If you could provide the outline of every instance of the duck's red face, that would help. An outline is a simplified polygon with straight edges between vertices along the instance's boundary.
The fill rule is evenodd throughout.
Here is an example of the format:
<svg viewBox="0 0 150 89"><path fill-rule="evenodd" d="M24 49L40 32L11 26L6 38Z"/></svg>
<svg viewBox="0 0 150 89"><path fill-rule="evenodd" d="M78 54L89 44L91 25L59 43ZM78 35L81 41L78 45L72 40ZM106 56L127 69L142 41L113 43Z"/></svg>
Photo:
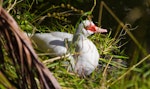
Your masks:
<svg viewBox="0 0 150 89"><path fill-rule="evenodd" d="M105 29L100 28L96 26L93 22L88 22L90 23L86 23L89 25L85 26L85 29L90 31L94 33L104 33L108 31Z"/></svg>
<svg viewBox="0 0 150 89"><path fill-rule="evenodd" d="M91 30L89 31L95 32L96 31L96 27L97 26L93 25L89 24L91 25L85 27L86 30Z"/></svg>

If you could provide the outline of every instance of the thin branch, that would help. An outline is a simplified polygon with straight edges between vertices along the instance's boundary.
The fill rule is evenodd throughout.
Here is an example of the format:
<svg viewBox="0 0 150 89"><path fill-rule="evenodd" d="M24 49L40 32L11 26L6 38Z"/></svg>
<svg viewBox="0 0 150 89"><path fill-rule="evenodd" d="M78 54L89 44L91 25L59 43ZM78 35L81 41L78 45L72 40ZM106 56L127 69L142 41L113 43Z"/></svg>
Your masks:
<svg viewBox="0 0 150 89"><path fill-rule="evenodd" d="M146 55L148 54L144 48L142 47L138 41L129 30L129 28L125 26L125 25L113 12L104 2L105 1L101 1L102 4L106 9L118 23L123 27L125 27L125 29L124 29L130 37L138 47L142 52L145 56ZM117 32L116 34L118 34Z"/></svg>
<svg viewBox="0 0 150 89"><path fill-rule="evenodd" d="M67 55L55 57L44 61L42 62L45 64L51 63L57 60L59 60L63 58L66 58L74 54L67 54Z"/></svg>
<svg viewBox="0 0 150 89"><path fill-rule="evenodd" d="M18 3L22 2L24 0L21 0L17 2L17 0L15 0L13 4L11 5L10 6L10 7L7 11L9 14L10 10L12 10L14 6Z"/></svg>
<svg viewBox="0 0 150 89"><path fill-rule="evenodd" d="M140 61L136 64L132 66L132 67L127 70L129 71L127 71L122 75L119 77L108 86L110 86L114 84L124 77L131 71L142 63L146 60L150 58L150 54L145 57Z"/></svg>
<svg viewBox="0 0 150 89"><path fill-rule="evenodd" d="M112 55L108 62L104 70L102 75L105 76L106 76L106 72L111 61L113 57Z"/></svg>
<svg viewBox="0 0 150 89"><path fill-rule="evenodd" d="M94 4L90 11L92 13L96 5L96 0L94 0Z"/></svg>
<svg viewBox="0 0 150 89"><path fill-rule="evenodd" d="M103 7L103 3L100 3L100 7L98 20L98 26L101 26L102 17Z"/></svg>

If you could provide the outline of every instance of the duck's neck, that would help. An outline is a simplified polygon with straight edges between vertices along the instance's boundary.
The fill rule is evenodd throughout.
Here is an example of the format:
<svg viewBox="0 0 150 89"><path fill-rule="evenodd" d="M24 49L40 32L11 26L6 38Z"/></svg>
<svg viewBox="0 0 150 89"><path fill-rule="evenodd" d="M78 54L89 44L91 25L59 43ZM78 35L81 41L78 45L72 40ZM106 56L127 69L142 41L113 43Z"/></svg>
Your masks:
<svg viewBox="0 0 150 89"><path fill-rule="evenodd" d="M86 38L92 34L94 33L90 32L84 28L83 24L80 24L75 33L73 39L73 41L76 41L78 37L78 40L80 38L84 38L82 37Z"/></svg>
<svg viewBox="0 0 150 89"><path fill-rule="evenodd" d="M83 39L85 39L89 36L84 34L83 34L82 30L80 30L78 29L74 35L73 38L73 42L72 43L74 44L80 40Z"/></svg>

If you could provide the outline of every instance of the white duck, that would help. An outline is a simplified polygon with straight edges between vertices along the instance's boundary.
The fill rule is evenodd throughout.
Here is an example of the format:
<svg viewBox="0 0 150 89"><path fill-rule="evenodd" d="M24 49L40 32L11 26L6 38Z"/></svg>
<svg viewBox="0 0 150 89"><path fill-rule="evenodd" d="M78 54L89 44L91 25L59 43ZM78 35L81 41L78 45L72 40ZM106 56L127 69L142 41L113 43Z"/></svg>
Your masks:
<svg viewBox="0 0 150 89"><path fill-rule="evenodd" d="M62 32L43 33L37 33L32 36L32 39L42 51L46 52L46 51L50 52L54 52L57 55L61 55L66 54L67 50L64 40L67 39L73 44L75 48L75 52L79 54L78 55L70 56L69 59L70 59L72 68L74 72L79 74L81 76L89 75L90 74L94 71L98 64L99 59L99 55L98 51L96 47L91 40L90 41L87 37L94 33L103 33L108 31L105 29L100 28L96 26L95 25L92 21L88 20L84 20L79 24L78 29L77 29L75 34L73 35L68 33Z"/></svg>

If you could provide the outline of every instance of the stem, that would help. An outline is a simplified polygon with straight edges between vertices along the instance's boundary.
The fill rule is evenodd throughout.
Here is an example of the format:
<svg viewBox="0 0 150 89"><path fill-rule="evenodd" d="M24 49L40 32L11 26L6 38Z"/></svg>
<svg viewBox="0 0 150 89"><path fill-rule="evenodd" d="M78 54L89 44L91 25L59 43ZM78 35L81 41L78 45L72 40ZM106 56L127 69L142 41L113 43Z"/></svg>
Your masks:
<svg viewBox="0 0 150 89"><path fill-rule="evenodd" d="M101 26L102 16L103 7L103 3L100 3L100 8L98 21L98 26Z"/></svg>
<svg viewBox="0 0 150 89"><path fill-rule="evenodd" d="M133 41L135 43L145 56L147 55L147 52L146 51L140 44L132 34L126 26L125 24L124 26L124 24L113 12L102 0L101 2L102 4L106 9L112 16L124 29ZM117 32L116 36L118 34Z"/></svg>
<svg viewBox="0 0 150 89"><path fill-rule="evenodd" d="M57 60L59 60L63 58L69 57L70 55L69 53L68 55L62 56L60 56L53 58L43 61L44 65L45 64L51 63Z"/></svg>
<svg viewBox="0 0 150 89"><path fill-rule="evenodd" d="M96 0L94 0L94 4L90 11L92 13L96 5Z"/></svg>
<svg viewBox="0 0 150 89"><path fill-rule="evenodd" d="M106 72L111 61L113 57L112 55L108 62L104 70L102 75L105 76L106 74Z"/></svg>
<svg viewBox="0 0 150 89"><path fill-rule="evenodd" d="M127 71L122 75L119 77L117 78L119 79L117 79L110 84L109 86L113 85L114 84L124 77L131 71L143 62L149 58L150 58L150 54L145 57L140 61L136 64L132 66L132 67L127 70L129 71Z"/></svg>

